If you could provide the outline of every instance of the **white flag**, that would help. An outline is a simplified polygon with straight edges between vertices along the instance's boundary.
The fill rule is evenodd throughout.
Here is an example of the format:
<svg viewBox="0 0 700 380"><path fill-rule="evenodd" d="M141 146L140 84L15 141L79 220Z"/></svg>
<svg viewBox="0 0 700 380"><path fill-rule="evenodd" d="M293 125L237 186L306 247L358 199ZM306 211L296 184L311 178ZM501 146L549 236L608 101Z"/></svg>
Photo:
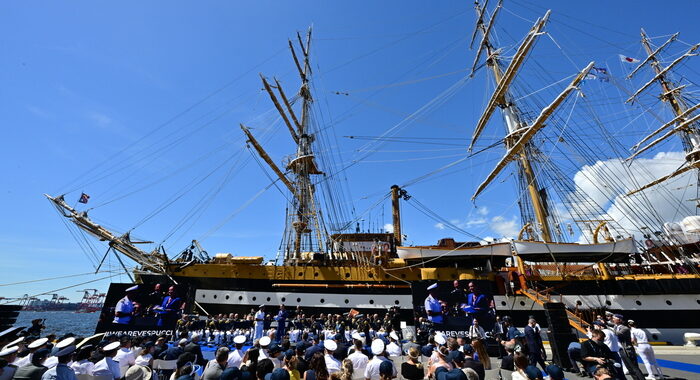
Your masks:
<svg viewBox="0 0 700 380"><path fill-rule="evenodd" d="M624 56L626 55L619 54L621 61L628 63L636 63L641 62L639 61L641 60L630 57Z"/></svg>

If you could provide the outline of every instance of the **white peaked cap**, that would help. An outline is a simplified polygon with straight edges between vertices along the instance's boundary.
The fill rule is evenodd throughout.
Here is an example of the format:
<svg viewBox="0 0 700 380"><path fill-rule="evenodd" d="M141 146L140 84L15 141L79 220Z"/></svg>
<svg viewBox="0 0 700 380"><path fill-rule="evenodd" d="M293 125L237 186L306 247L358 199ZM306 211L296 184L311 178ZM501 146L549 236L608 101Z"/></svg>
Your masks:
<svg viewBox="0 0 700 380"><path fill-rule="evenodd" d="M110 351L118 349L121 345L120 342L116 341L118 342L113 342L109 344L106 345L103 349L103 351Z"/></svg>
<svg viewBox="0 0 700 380"><path fill-rule="evenodd" d="M372 342L371 346L371 350L374 355L378 355L384 352L385 348L385 346L384 342L380 339L376 339Z"/></svg>
<svg viewBox="0 0 700 380"><path fill-rule="evenodd" d="M31 349L37 348L48 343L48 339L46 338L41 338L36 340L35 340L27 346L30 350Z"/></svg>
<svg viewBox="0 0 700 380"><path fill-rule="evenodd" d="M264 336L260 338L259 341L260 346L264 347L270 345L271 341L271 338L268 336Z"/></svg>
<svg viewBox="0 0 700 380"><path fill-rule="evenodd" d="M353 332L355 333L352 333L351 337L354 339L358 340L362 340L362 336L357 332Z"/></svg>
<svg viewBox="0 0 700 380"><path fill-rule="evenodd" d="M323 343L324 348L328 350L329 351L335 351L337 348L337 344L335 341L331 340L325 340Z"/></svg>
<svg viewBox="0 0 700 380"><path fill-rule="evenodd" d="M69 337L67 338L62 340L56 344L57 349L61 349L73 344L75 344L74 343L76 339L73 337Z"/></svg>
<svg viewBox="0 0 700 380"><path fill-rule="evenodd" d="M0 357L3 357L14 353L18 351L18 347L17 346L13 346L13 347L6 348L1 351L0 352Z"/></svg>
<svg viewBox="0 0 700 380"><path fill-rule="evenodd" d="M139 290L138 289L138 285L135 285L126 289L126 292L133 291Z"/></svg>
<svg viewBox="0 0 700 380"><path fill-rule="evenodd" d="M427 290L432 290L437 288L438 287L438 283L435 283L427 287Z"/></svg>
<svg viewBox="0 0 700 380"><path fill-rule="evenodd" d="M446 339L444 335L440 334L436 334L434 338L435 342L440 345L444 345L446 343Z"/></svg>
<svg viewBox="0 0 700 380"><path fill-rule="evenodd" d="M233 340L235 344L241 344L245 343L246 339L247 338L243 335L236 335Z"/></svg>
<svg viewBox="0 0 700 380"><path fill-rule="evenodd" d="M390 333L390 337L395 340L398 341L399 341L399 338L397 334L395 333L397 332L391 331Z"/></svg>

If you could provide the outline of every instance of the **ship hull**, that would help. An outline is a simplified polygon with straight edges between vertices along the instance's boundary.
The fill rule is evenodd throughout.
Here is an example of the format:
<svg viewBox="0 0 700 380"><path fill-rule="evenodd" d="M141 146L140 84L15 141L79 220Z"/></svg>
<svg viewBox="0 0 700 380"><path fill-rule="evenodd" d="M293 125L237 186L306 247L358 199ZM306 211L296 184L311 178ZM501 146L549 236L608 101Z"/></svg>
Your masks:
<svg viewBox="0 0 700 380"><path fill-rule="evenodd" d="M511 247L510 243L498 243L494 244L473 247L451 248L435 246L396 247L398 257L405 260L410 259L427 259L439 257L443 257L448 259L454 257L458 257L462 258L466 256L487 257L497 256L508 257L512 255Z"/></svg>

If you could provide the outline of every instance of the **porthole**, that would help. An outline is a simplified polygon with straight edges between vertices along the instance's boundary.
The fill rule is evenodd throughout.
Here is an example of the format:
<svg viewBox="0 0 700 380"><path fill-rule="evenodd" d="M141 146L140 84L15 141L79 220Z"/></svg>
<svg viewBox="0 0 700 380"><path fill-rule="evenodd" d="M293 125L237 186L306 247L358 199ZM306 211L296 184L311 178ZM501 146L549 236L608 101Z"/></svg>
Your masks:
<svg viewBox="0 0 700 380"><path fill-rule="evenodd" d="M302 302L301 301L301 298L297 298L296 301L298 303Z"/></svg>
<svg viewBox="0 0 700 380"><path fill-rule="evenodd" d="M670 306L671 304L672 306L672 302L669 300L664 301L666 302L666 304Z"/></svg>
<svg viewBox="0 0 700 380"><path fill-rule="evenodd" d="M345 278L350 278L351 274L348 272L345 273Z"/></svg>
<svg viewBox="0 0 700 380"><path fill-rule="evenodd" d="M501 306L506 306L507 305L506 301L501 301Z"/></svg>
<svg viewBox="0 0 700 380"><path fill-rule="evenodd" d="M270 302L271 298L269 297L267 297L266 300L268 302Z"/></svg>
<svg viewBox="0 0 700 380"><path fill-rule="evenodd" d="M394 301L395 305L399 305L400 303L400 301L398 300L396 300Z"/></svg>
<svg viewBox="0 0 700 380"><path fill-rule="evenodd" d="M582 304L583 303L579 300L577 300L576 303L577 306L581 306Z"/></svg>
<svg viewBox="0 0 700 380"><path fill-rule="evenodd" d="M202 298L206 298L206 294L202 294Z"/></svg>
<svg viewBox="0 0 700 380"><path fill-rule="evenodd" d="M345 299L344 302L345 304L349 304L349 299Z"/></svg>
<svg viewBox="0 0 700 380"><path fill-rule="evenodd" d="M611 301L607 300L606 299L605 303L607 306L611 306L612 305Z"/></svg>
<svg viewBox="0 0 700 380"><path fill-rule="evenodd" d="M696 303L700 304L700 299L698 299L697 298Z"/></svg>
<svg viewBox="0 0 700 380"><path fill-rule="evenodd" d="M281 299L282 302L285 302L286 300L285 296L284 298L283 296Z"/></svg>
<svg viewBox="0 0 700 380"><path fill-rule="evenodd" d="M257 298L254 296L252 297L252 301L256 301Z"/></svg>
<svg viewBox="0 0 700 380"><path fill-rule="evenodd" d="M229 300L230 299L230 295L227 294L225 297L226 300Z"/></svg>
<svg viewBox="0 0 700 380"><path fill-rule="evenodd" d="M217 299L217 295L215 293L213 296L214 299Z"/></svg>
<svg viewBox="0 0 700 380"><path fill-rule="evenodd" d="M369 300L370 305L371 304L374 304L374 300Z"/></svg>
<svg viewBox="0 0 700 380"><path fill-rule="evenodd" d="M523 306L525 306L525 302L524 301L520 301L520 305Z"/></svg>
<svg viewBox="0 0 700 380"><path fill-rule="evenodd" d="M642 305L642 302L640 300L636 300L635 302L637 306L638 304L638 306Z"/></svg>
<svg viewBox="0 0 700 380"><path fill-rule="evenodd" d="M243 296L239 296L238 299L240 301L244 300L243 299Z"/></svg>
<svg viewBox="0 0 700 380"><path fill-rule="evenodd" d="M323 303L321 304L325 303L325 299L321 298L323 299L320 299L320 303Z"/></svg>
<svg viewBox="0 0 700 380"><path fill-rule="evenodd" d="M301 277L303 276L303 272L298 272L298 276Z"/></svg>
<svg viewBox="0 0 700 380"><path fill-rule="evenodd" d="M652 334L652 339L654 340L658 340L658 335L656 334Z"/></svg>
<svg viewBox="0 0 700 380"><path fill-rule="evenodd" d="M318 277L319 275L318 271L317 273L316 271L314 274L314 277Z"/></svg>
<svg viewBox="0 0 700 380"><path fill-rule="evenodd" d="M372 272L369 272L368 275L369 278L373 278L374 276Z"/></svg>

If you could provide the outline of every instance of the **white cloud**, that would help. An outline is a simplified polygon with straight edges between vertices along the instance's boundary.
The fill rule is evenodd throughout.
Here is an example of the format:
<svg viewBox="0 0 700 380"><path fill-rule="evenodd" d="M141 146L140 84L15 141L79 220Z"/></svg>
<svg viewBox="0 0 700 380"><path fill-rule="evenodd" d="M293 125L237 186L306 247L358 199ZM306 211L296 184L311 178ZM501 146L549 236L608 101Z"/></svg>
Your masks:
<svg viewBox="0 0 700 380"><path fill-rule="evenodd" d="M520 230L518 221L514 215L511 219L506 219L502 216L496 216L491 219L489 226L491 230L502 237L507 238L512 238L516 237Z"/></svg>
<svg viewBox="0 0 700 380"><path fill-rule="evenodd" d="M434 225L434 227L440 230L442 230L446 229L446 227L444 223L438 223Z"/></svg>
<svg viewBox="0 0 700 380"><path fill-rule="evenodd" d="M583 167L574 177L574 183L585 193L628 233L625 234L621 231L613 231L614 234L626 235L632 233L640 237L644 232L637 227L650 227L647 232L660 231L664 222L678 222L687 216L694 214L696 202L688 200L696 197L696 171L691 171L637 194L628 197L624 194L672 172L680 167L684 162L685 152L660 152L652 158L636 159L628 166L623 166L619 160L600 161L593 165ZM578 203L577 208L593 216L597 214L602 217L599 207Z"/></svg>
<svg viewBox="0 0 700 380"><path fill-rule="evenodd" d="M484 216L488 215L490 210L485 206L482 206L477 208L477 214L483 216Z"/></svg>
<svg viewBox="0 0 700 380"><path fill-rule="evenodd" d="M394 225L390 223L388 223L384 225L384 230L388 233L393 233L394 231Z"/></svg>

